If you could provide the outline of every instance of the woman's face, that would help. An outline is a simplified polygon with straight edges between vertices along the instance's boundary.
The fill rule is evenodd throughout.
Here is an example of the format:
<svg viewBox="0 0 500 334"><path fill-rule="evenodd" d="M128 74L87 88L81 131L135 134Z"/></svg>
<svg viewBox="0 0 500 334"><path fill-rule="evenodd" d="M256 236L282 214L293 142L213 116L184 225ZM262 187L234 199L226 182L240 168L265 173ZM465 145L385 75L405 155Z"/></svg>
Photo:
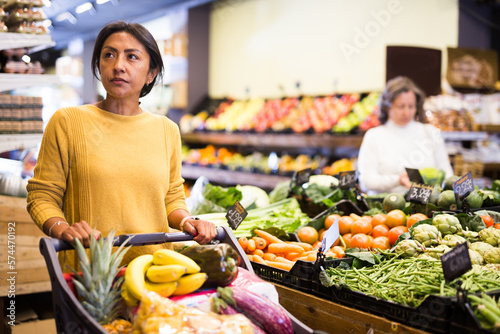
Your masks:
<svg viewBox="0 0 500 334"><path fill-rule="evenodd" d="M152 81L155 76L157 71L149 71L150 57L143 44L130 34L125 32L117 32L109 36L104 43L100 55L99 69L102 83L108 95L115 98L135 98L139 99L140 93L144 85Z"/></svg>
<svg viewBox="0 0 500 334"><path fill-rule="evenodd" d="M416 94L412 91L408 91L400 94L395 98L388 113L389 119L398 125L403 126L414 120L417 111L416 98Z"/></svg>

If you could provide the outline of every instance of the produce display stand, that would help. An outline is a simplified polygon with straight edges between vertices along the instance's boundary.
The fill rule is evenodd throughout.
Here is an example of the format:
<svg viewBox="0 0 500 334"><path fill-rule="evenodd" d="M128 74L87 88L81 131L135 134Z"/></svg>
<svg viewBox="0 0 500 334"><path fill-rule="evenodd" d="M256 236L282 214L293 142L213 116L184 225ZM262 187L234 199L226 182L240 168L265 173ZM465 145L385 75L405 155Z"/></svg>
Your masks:
<svg viewBox="0 0 500 334"><path fill-rule="evenodd" d="M76 333L107 334L108 332L85 310L71 290L63 276L57 255L58 251L73 249L70 244L60 240L45 237L40 240L40 251L45 259L49 273L52 287L52 301L55 315L56 327L58 333ZM170 242L179 242L192 240L193 236L184 232L177 232L173 233L134 234L128 243L134 246L149 245ZM240 267L244 268L253 273L253 268L233 234L229 228L225 226L217 227L218 234L216 241L229 244L236 250L241 260ZM302 323L289 313L294 329L294 333L299 334L314 334L313 330ZM118 246L125 242L131 235L120 235L114 239L114 245Z"/></svg>
<svg viewBox="0 0 500 334"><path fill-rule="evenodd" d="M492 334L499 333L494 331L483 328L475 315L472 307L466 296L460 299L458 303L454 305L453 314L451 321L450 328L450 333L459 334ZM487 292L487 294L493 297L497 300L500 298L500 290L496 290L491 292Z"/></svg>
<svg viewBox="0 0 500 334"><path fill-rule="evenodd" d="M389 333L396 334L400 333L411 334L423 334L428 333L379 316L364 312L342 305L275 283L274 284L278 292L280 304L298 319L307 326L314 326L315 329L333 333L365 334L370 333L376 334L381 333Z"/></svg>

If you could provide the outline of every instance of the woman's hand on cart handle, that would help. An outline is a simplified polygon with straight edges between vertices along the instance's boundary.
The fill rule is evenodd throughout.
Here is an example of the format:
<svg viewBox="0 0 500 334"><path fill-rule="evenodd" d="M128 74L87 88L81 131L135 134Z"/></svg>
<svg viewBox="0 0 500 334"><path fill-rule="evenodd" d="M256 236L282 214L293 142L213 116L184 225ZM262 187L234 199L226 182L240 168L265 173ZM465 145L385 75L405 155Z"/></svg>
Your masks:
<svg viewBox="0 0 500 334"><path fill-rule="evenodd" d="M60 218L50 218L45 222L44 227L47 233L50 237L62 240L70 243L74 242L75 238L79 239L85 247L88 247L90 243L90 237L99 238L101 233L97 230L93 231L87 222L83 221L70 224Z"/></svg>
<svg viewBox="0 0 500 334"><path fill-rule="evenodd" d="M193 235L193 240L201 244L206 244L213 240L213 239L217 237L217 229L214 223L194 217L188 217L182 224L182 231L186 232Z"/></svg>

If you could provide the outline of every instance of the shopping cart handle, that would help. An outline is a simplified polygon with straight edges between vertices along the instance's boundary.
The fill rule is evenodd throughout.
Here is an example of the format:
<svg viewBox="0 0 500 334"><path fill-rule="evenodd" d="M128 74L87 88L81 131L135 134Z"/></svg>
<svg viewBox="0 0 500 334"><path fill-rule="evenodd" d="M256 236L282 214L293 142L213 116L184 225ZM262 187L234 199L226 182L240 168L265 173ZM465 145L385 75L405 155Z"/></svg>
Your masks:
<svg viewBox="0 0 500 334"><path fill-rule="evenodd" d="M170 242L192 241L194 237L190 234L186 232L178 232L168 233L158 232L156 233L132 234L126 234L120 235L114 238L114 246L119 246L128 240L128 245L137 246L149 245ZM58 252L64 250L75 249L71 243L57 239L51 239L52 242L57 253ZM220 227L217 227L217 236L213 239L220 241L224 240L226 236L224 229Z"/></svg>

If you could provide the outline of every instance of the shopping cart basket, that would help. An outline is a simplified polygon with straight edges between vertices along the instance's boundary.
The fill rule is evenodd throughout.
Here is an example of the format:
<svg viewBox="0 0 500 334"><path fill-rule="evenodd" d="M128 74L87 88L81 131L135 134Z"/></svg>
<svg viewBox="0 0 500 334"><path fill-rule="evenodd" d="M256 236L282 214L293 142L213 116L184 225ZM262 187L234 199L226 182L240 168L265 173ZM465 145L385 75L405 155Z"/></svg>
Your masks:
<svg viewBox="0 0 500 334"><path fill-rule="evenodd" d="M58 334L107 334L106 330L85 310L71 290L64 277L59 262L57 255L58 251L73 249L72 245L66 242L60 240L45 237L40 240L40 252L44 257L47 265L52 287L52 300L55 317L56 326ZM114 238L114 246L119 246L127 240L129 245L136 246L156 244L171 242L179 242L192 240L193 236L185 232L175 232L173 233L160 233L121 235ZM217 229L218 234L214 242L219 242L226 243L233 247L237 252L241 260L240 267L244 268L253 273L253 269L250 262L228 226L219 226ZM311 334L315 332L306 326L289 314L296 334Z"/></svg>

